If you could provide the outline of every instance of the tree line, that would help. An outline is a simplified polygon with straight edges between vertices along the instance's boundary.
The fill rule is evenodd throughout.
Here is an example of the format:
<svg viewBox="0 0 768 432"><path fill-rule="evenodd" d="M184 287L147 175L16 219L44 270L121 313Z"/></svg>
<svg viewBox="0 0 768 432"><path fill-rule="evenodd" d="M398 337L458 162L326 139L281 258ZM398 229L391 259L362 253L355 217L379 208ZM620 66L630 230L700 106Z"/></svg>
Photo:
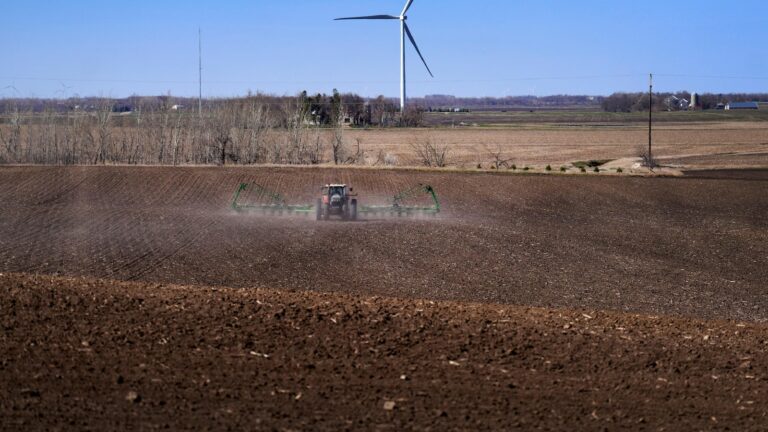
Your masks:
<svg viewBox="0 0 768 432"><path fill-rule="evenodd" d="M385 154L366 155L359 143L350 144L344 136L344 129L351 126L391 126L398 125L419 126L423 110L414 108L401 115L394 101L381 97L367 102L358 96L335 91L331 94L310 95L302 93L294 97L280 97L259 94L233 99L206 100L202 111L198 112L196 100L170 97L133 97L119 100L90 98L46 101L34 100L0 100L0 164L149 164L172 165L197 164L292 164L349 163L390 164L394 159Z"/></svg>
<svg viewBox="0 0 768 432"><path fill-rule="evenodd" d="M409 99L409 104L420 108L425 111L482 110L525 109L591 108L599 107L604 98L600 96L556 95L539 97L535 96L481 97L459 97L447 95L428 95L424 97L414 97ZM328 111L335 97L339 98L357 124L379 125L391 122L393 116L399 112L399 100L382 96L369 99L353 93L340 93L335 90L330 94L309 94L305 91L295 96L255 95L249 94L245 98L258 97L273 105L282 105L288 100L299 99L323 111L321 115L324 119L328 118ZM103 104L103 98L89 97L72 97L64 99L46 99L30 98L0 99L0 114L8 113L17 109L28 112L88 110L95 110ZM198 106L198 99L163 95L161 96L133 96L111 100L114 112L130 112L139 108L155 110L167 109L173 107L188 110L195 110ZM207 99L203 101L203 110L227 103L229 99Z"/></svg>

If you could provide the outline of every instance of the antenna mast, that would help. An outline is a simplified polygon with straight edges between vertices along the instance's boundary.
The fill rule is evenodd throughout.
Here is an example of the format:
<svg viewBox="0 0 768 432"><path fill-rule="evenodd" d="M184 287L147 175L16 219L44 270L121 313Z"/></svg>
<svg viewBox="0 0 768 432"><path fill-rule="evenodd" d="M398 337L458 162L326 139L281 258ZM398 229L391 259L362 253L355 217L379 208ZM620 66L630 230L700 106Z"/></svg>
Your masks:
<svg viewBox="0 0 768 432"><path fill-rule="evenodd" d="M199 44L199 92L198 107L199 117L202 118L202 43L201 28L199 28L198 40Z"/></svg>

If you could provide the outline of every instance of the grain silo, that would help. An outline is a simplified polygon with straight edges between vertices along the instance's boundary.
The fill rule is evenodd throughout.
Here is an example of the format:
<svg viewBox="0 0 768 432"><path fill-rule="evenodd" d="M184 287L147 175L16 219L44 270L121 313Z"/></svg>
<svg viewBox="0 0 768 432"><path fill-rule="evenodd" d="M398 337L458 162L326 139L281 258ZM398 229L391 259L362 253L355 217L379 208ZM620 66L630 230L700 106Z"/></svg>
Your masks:
<svg viewBox="0 0 768 432"><path fill-rule="evenodd" d="M698 93L692 93L691 95L691 99L689 107L689 109L694 110L698 110L700 107L700 99Z"/></svg>

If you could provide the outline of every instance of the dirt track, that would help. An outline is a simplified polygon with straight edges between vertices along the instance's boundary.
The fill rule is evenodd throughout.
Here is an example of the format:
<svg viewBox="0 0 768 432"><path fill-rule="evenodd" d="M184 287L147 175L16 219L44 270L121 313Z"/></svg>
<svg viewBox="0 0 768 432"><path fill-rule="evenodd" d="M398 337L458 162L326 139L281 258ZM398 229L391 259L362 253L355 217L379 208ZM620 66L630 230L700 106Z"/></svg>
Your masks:
<svg viewBox="0 0 768 432"><path fill-rule="evenodd" d="M0 428L7 430L85 429L90 430L216 429L255 430L576 430L764 430L768 417L768 328L764 325L646 317L607 313L372 298L317 293L132 284L5 274L0 277L1 338L0 389Z"/></svg>
<svg viewBox="0 0 768 432"><path fill-rule="evenodd" d="M21 272L89 276L114 279L240 287L286 288L446 300L463 300L548 307L577 307L646 313L763 321L768 319L768 296L764 295L768 273L768 181L742 180L535 176L320 169L92 168L0 168L0 270ZM439 220L374 219L357 223L317 223L308 218L270 218L238 215L227 209L233 192L239 181L255 181L282 192L294 202L312 202L318 185L332 180L353 184L364 202L377 201L417 182L431 183L437 189L445 211Z"/></svg>
<svg viewBox="0 0 768 432"><path fill-rule="evenodd" d="M406 429L514 429L761 430L768 420L768 300L765 291L768 274L768 181L760 174L735 179L526 176L330 169L74 168L0 168L0 335L0 429L70 429L224 428L273 430ZM256 181L285 193L295 203L312 200L317 184L339 180L350 183L370 203L420 181L434 185L445 210L440 218L420 220L371 219L355 223L317 223L308 218L269 218L236 214L226 208L239 181ZM87 278L28 276L33 273ZM134 391L140 399L125 400Z"/></svg>

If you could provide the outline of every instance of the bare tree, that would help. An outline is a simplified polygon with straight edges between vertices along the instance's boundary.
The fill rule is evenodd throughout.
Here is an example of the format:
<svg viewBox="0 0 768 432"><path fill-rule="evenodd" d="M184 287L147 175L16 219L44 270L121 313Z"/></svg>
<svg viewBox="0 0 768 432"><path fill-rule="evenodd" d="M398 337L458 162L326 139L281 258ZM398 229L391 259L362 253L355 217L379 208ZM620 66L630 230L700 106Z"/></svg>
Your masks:
<svg viewBox="0 0 768 432"><path fill-rule="evenodd" d="M291 164L300 164L302 156L305 150L306 142L306 130L308 119L307 112L300 106L294 109L294 113L288 121L286 149L284 151L284 160L280 161ZM277 149L276 155L283 153L282 149Z"/></svg>
<svg viewBox="0 0 768 432"><path fill-rule="evenodd" d="M405 111L401 115L401 127L419 127L423 125L424 119L424 110L418 106L410 106L406 107Z"/></svg>
<svg viewBox="0 0 768 432"><path fill-rule="evenodd" d="M393 102L388 100L383 96L379 96L374 100L370 102L373 120L378 124L379 127L387 126L394 121L393 120L397 111L397 107Z"/></svg>
<svg viewBox="0 0 768 432"><path fill-rule="evenodd" d="M286 121L285 146L281 147L278 140L274 142L272 148L272 158L275 163L302 164L318 164L322 162L324 153L323 129L317 124L306 104L300 98L297 102L288 102L284 108L286 113L291 113Z"/></svg>
<svg viewBox="0 0 768 432"><path fill-rule="evenodd" d="M6 161L12 163L17 162L21 162L21 157L20 150L22 138L22 115L18 108L14 107L9 119L10 125L10 130L7 137L3 138L3 143L5 150L5 157Z"/></svg>
<svg viewBox="0 0 768 432"><path fill-rule="evenodd" d="M355 153L346 158L348 159L345 161L350 164L356 165L365 163L366 157L365 150L363 150L361 146L362 142L362 138L356 138L356 149Z"/></svg>
<svg viewBox="0 0 768 432"><path fill-rule="evenodd" d="M427 167L443 167L447 166L447 161L450 148L447 144L439 145L434 144L429 138L419 144L411 144L411 146L421 164Z"/></svg>
<svg viewBox="0 0 768 432"><path fill-rule="evenodd" d="M335 165L337 165L344 162L346 148L345 150L344 133L344 108L342 104L341 97L337 90L334 89L333 96L331 100L331 124L333 128L331 140L332 159Z"/></svg>
<svg viewBox="0 0 768 432"><path fill-rule="evenodd" d="M263 162L266 157L266 147L265 145L266 135L271 126L269 122L269 105L263 103L260 101L256 100L251 103L247 112L246 126L247 136L245 140L245 161L250 164Z"/></svg>
<svg viewBox="0 0 768 432"><path fill-rule="evenodd" d="M89 127L87 123L87 118L79 113L75 112L67 119L66 126L64 130L64 142L65 154L62 163L70 165L80 163L85 132Z"/></svg>
<svg viewBox="0 0 768 432"><path fill-rule="evenodd" d="M231 137L228 130L226 126L221 126L216 129L214 133L214 138L217 151L219 154L219 162L222 166L226 164L227 156L228 156L227 147L231 142Z"/></svg>
<svg viewBox="0 0 768 432"><path fill-rule="evenodd" d="M306 159L310 164L315 165L322 163L323 159L324 149L324 144L323 139L320 128L315 127L314 130L314 135L312 139L313 144L307 147L306 154Z"/></svg>
<svg viewBox="0 0 768 432"><path fill-rule="evenodd" d="M337 165L344 161L344 155L345 151L343 131L343 124L336 124L333 129L331 145L332 149L332 156L334 164Z"/></svg>
<svg viewBox="0 0 768 432"><path fill-rule="evenodd" d="M653 169L659 167L659 164L657 159L649 153L648 148L643 146L637 148L637 154L641 161L642 166L646 167L652 170Z"/></svg>
<svg viewBox="0 0 768 432"><path fill-rule="evenodd" d="M93 164L107 163L109 148L111 141L112 128L110 126L110 120L112 116L112 108L109 100L103 100L95 114L96 124L96 130L89 132L90 141L96 148Z"/></svg>
<svg viewBox="0 0 768 432"><path fill-rule="evenodd" d="M236 162L236 155L234 155L229 147L232 142L233 122L233 114L227 106L220 106L213 110L212 115L210 115L210 128L212 141L211 148L216 156L216 162L220 165L224 166L229 158Z"/></svg>
<svg viewBox="0 0 768 432"><path fill-rule="evenodd" d="M496 149L492 149L486 145L484 145L486 151L490 156L492 160L492 166L494 169L509 168L511 162L514 158L505 158L503 155L503 151L500 145L497 145Z"/></svg>
<svg viewBox="0 0 768 432"><path fill-rule="evenodd" d="M39 116L39 124L34 127L30 127L28 131L28 145L26 149L27 155L25 159L39 164L44 163L52 163L56 164L60 163L59 145L60 131L57 124L56 117L51 107L46 107Z"/></svg>
<svg viewBox="0 0 768 432"><path fill-rule="evenodd" d="M182 117L181 112L177 112L175 116L175 123L172 127L170 134L170 142L172 150L172 165L176 166L178 164L180 141L181 143L181 136L185 130L182 126Z"/></svg>
<svg viewBox="0 0 768 432"><path fill-rule="evenodd" d="M8 158L7 153L7 143L4 131L2 124L0 124L0 145L3 147L0 147L0 163L6 163L10 162L6 159Z"/></svg>

